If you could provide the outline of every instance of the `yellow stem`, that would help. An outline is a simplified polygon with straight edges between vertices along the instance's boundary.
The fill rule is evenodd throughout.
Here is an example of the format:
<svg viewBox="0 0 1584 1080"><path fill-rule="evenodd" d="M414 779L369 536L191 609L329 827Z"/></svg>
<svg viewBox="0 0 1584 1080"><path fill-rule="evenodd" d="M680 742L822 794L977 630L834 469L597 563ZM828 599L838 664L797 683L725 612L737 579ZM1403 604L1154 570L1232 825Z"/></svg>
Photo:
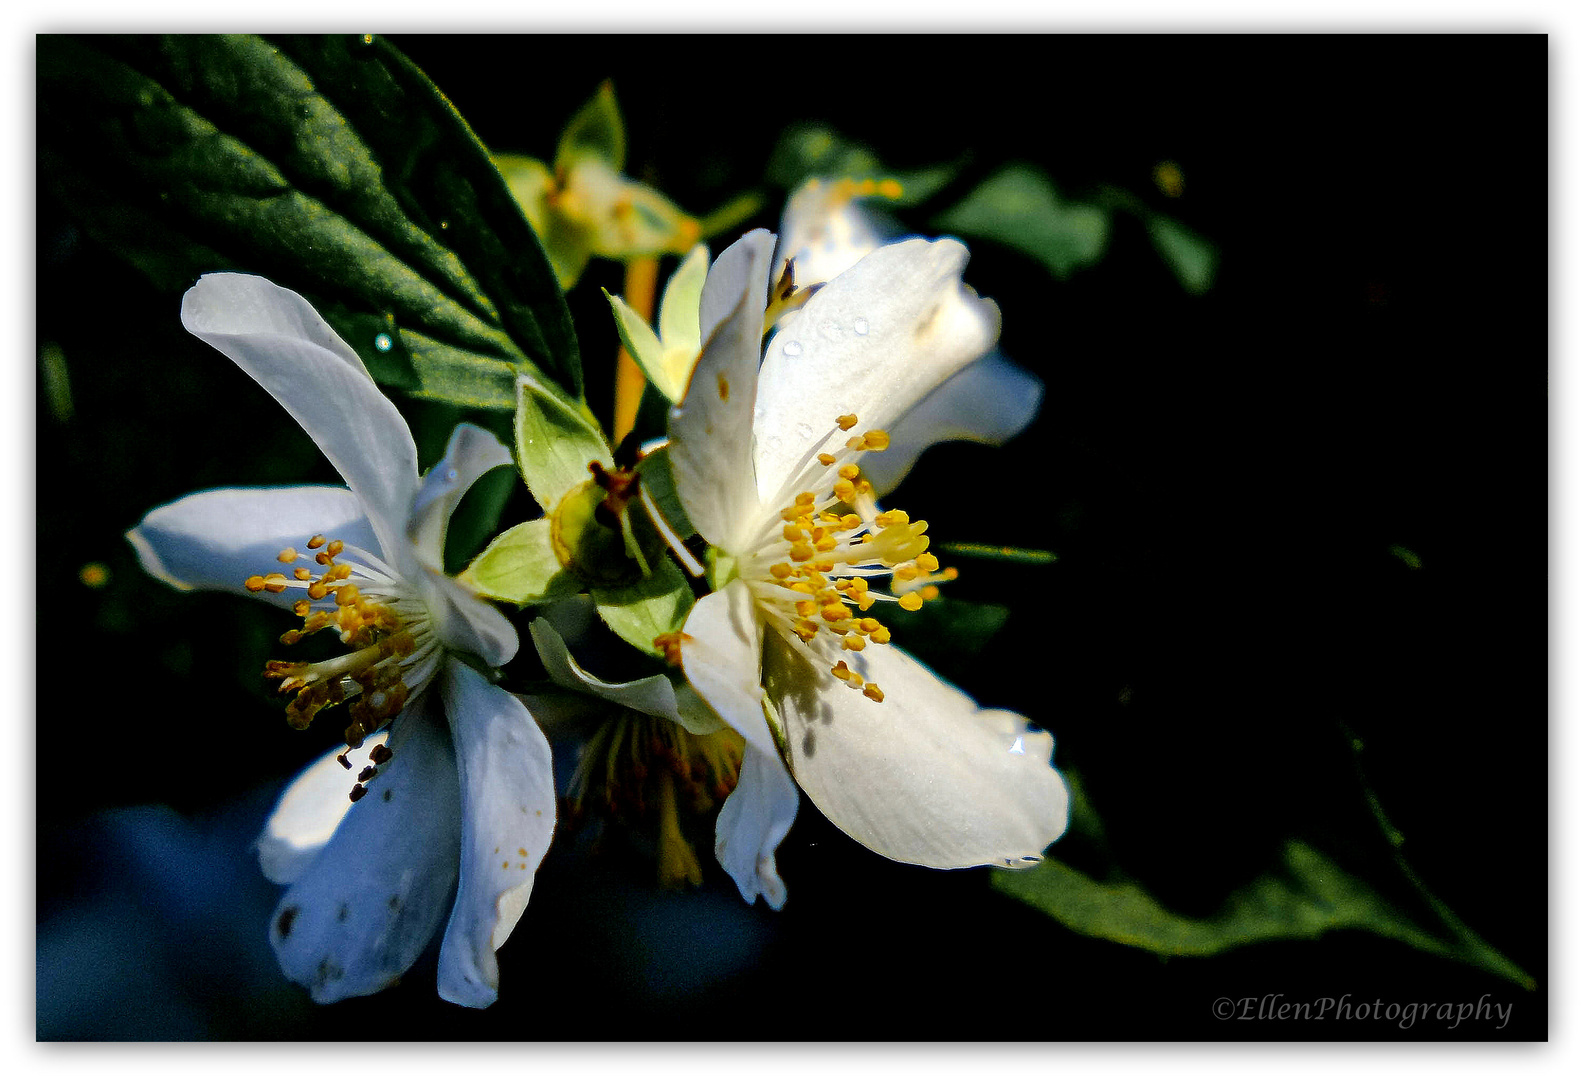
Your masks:
<svg viewBox="0 0 1584 1080"><path fill-rule="evenodd" d="M616 374L612 440L617 444L633 429L646 380L641 369L623 346L618 352ZM630 259L626 265L624 300L645 322L652 322L658 273L658 259L652 255Z"/></svg>

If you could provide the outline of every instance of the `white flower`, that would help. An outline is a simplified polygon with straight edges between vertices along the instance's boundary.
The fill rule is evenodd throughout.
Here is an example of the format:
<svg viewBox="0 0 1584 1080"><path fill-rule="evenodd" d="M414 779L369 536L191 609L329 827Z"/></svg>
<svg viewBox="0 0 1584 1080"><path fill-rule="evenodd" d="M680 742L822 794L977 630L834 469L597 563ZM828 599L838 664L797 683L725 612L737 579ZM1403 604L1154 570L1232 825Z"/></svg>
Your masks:
<svg viewBox="0 0 1584 1080"><path fill-rule="evenodd" d="M433 937L457 888L439 953L439 993L449 1001L478 1007L494 1001L499 980L495 953L520 918L554 826L555 796L548 743L524 705L467 663L496 667L516 654L518 635L502 614L441 572L448 517L475 479L512 458L494 436L472 425L458 425L442 461L420 479L413 439L401 415L379 390L356 355L301 297L255 276L207 275L183 298L185 328L227 355L283 405L340 472L348 487L227 489L198 492L152 511L128 535L147 571L178 588L242 591L293 609L305 625L282 636L286 645L318 629L334 629L353 652L318 664L273 661L265 672L295 697L287 711L295 726L305 726L318 711L346 699L348 753L319 762L288 788L258 845L265 875L290 886L271 919L270 936L284 972L323 1003L382 990L406 971ZM389 724L388 741L364 738ZM343 765L360 767L355 785Z"/></svg>
<svg viewBox="0 0 1584 1080"><path fill-rule="evenodd" d="M887 428L892 443L885 454L866 463L866 476L880 495L895 488L925 448L940 441L963 440L999 446L1023 430L1037 415L1044 389L1038 377L1007 359L998 349L994 348L967 364ZM793 259L796 283L801 289L833 280L870 252L904 232L871 198L897 198L903 193L895 181L811 178L789 197L782 218L773 267Z"/></svg>
<svg viewBox="0 0 1584 1080"><path fill-rule="evenodd" d="M761 355L774 236L759 230L726 249L708 273L699 316L706 343L683 402L671 412L669 453L678 495L692 523L716 550L716 591L698 600L687 620L679 648L684 672L695 689L747 742L740 780L717 820L717 855L748 901L762 894L774 908L785 899L773 856L796 811L796 782L830 820L869 848L896 860L935 867L1033 864L1066 827L1067 794L1051 762L1054 741L1011 712L983 709L891 643L889 630L869 611L893 602L915 610L944 575L928 549L927 526L896 510L880 512L859 462L887 445L886 428L990 346L998 331L998 311L961 286L966 250L954 241L911 240L879 248L833 279L785 319ZM894 594L870 585L889 578Z"/></svg>

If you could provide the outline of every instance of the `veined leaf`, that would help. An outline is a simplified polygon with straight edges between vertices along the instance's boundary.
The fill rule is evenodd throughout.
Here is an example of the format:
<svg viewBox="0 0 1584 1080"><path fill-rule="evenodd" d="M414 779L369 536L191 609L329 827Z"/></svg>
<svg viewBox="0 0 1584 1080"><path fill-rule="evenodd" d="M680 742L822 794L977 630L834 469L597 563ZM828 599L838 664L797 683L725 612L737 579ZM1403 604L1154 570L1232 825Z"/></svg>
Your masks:
<svg viewBox="0 0 1584 1080"><path fill-rule="evenodd" d="M254 272L306 296L360 355L376 378L428 398L506 410L515 406L515 377L527 372L573 401L581 397L581 369L570 317L542 249L484 148L440 92L388 42L371 35L263 39L249 36L177 35L108 38L41 36L38 43L40 177L95 235L166 288L181 289L205 271Z"/></svg>

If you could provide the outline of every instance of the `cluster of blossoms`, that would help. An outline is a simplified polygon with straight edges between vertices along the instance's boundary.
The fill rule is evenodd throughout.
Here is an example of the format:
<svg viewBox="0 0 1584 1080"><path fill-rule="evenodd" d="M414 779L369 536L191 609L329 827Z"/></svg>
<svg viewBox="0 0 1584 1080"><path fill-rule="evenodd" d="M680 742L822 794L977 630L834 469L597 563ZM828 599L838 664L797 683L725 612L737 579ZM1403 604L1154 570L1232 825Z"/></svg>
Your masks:
<svg viewBox="0 0 1584 1080"><path fill-rule="evenodd" d="M654 800L715 808L716 857L747 900L780 908L787 895L774 861L803 794L850 836L886 857L930 867L1028 866L1066 829L1067 799L1049 736L1012 712L983 709L898 646L885 612L921 608L955 572L931 553L928 524L879 503L927 443L950 436L1000 440L1024 426L1038 400L1038 384L993 354L1000 313L961 284L967 251L954 240L883 242L849 218L852 192L811 188L790 208L782 239L758 230L726 248L708 269L684 332L687 369L671 390L668 458L676 495L691 527L709 546L708 586L664 649L677 668L623 684L590 676L553 620L536 616L528 629L550 682L620 706L626 719L589 742L574 775L578 796L599 790L614 803L615 763L650 747ZM269 932L284 971L322 1002L376 992L405 972L440 928L439 993L448 1000L483 1007L498 994L496 952L520 918L556 825L558 795L542 719L558 705L502 688L498 672L519 650L513 622L441 567L447 520L474 481L512 456L488 431L459 424L442 459L421 476L408 426L349 348L302 298L257 277L219 273L202 278L182 304L183 325L235 362L280 402L339 470L347 486L203 491L152 511L129 535L146 569L176 587L229 589L278 605L303 620L281 644L330 630L349 651L324 662L271 661L264 673L291 696L287 719L302 728L331 706L345 706L344 749L325 756L287 789L259 842L264 873L286 886ZM703 880L689 847L661 830L671 880ZM989 399L1003 403L989 420L962 419Z"/></svg>

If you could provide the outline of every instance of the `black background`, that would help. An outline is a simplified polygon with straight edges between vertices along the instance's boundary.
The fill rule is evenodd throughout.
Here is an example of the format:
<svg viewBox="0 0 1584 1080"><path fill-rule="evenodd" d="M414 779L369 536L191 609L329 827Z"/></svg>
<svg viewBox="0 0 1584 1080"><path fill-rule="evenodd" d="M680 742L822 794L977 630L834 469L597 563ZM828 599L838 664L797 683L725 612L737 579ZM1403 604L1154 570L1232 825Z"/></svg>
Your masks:
<svg viewBox="0 0 1584 1080"><path fill-rule="evenodd" d="M1059 765L1080 772L1124 867L1178 911L1207 915L1290 834L1313 838L1366 875L1388 871L1356 784L1360 770L1405 839L1402 854L1464 921L1538 980L1538 992L1359 932L1175 961L1077 935L988 887L986 871L938 873L890 863L847 840L806 803L778 859L792 898L780 914L745 907L716 866L698 894L657 893L639 856L560 840L501 959L502 1001L479 1014L435 998L432 953L389 993L322 1009L278 977L263 931L275 894L245 851L283 781L333 737L289 732L257 674L280 628L232 597L178 596L142 576L120 535L150 507L204 485L336 480L274 404L179 327L179 294L157 291L39 192L38 339L61 347L72 379L69 420L38 404L38 1035L48 1038L970 1040L1544 1038L1547 1029L1546 410L1547 318L1547 54L1545 37L690 36L626 38L395 37L493 149L550 157L563 123L609 75L628 125L629 169L698 214L761 182L768 152L789 122L820 119L900 170L967 158L946 200L1009 159L1036 163L1075 196L1112 184L1177 217L1219 248L1219 276L1206 297L1187 296L1131 220L1119 218L1106 259L1063 283L1011 250L975 243L967 280L1002 306L1004 352L1046 381L1041 417L1004 451L957 446L932 449L892 501L932 523L931 535L1055 550L1059 562L1035 569L974 563L952 595L1009 604L1011 619L983 654L924 653L986 704L1015 708L1056 733ZM1509 1025L1218 1022L1214 1000L1264 996L1513 1004ZM615 335L597 285L620 291L619 266L596 262L570 297L595 409L606 416ZM416 409L421 461L434 460L455 414ZM1165 159L1182 167L1184 194L1167 200L1150 180ZM97 560L111 571L103 590L80 585L78 568ZM779 193L751 224L776 227Z"/></svg>

